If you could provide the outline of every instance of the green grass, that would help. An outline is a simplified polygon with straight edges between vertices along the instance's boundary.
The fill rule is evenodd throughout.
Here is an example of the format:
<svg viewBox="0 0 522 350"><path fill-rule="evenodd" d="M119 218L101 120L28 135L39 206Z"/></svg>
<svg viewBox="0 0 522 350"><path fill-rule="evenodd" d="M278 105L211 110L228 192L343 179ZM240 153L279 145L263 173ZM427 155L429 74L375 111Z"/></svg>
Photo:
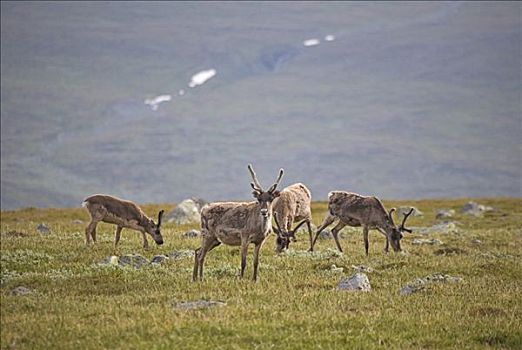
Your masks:
<svg viewBox="0 0 522 350"><path fill-rule="evenodd" d="M467 217L458 212L466 200L426 200L407 202L385 201L386 207L411 204L424 212L424 217L411 219L410 226L428 226L435 223L435 210L441 208L455 208L458 233L430 235L444 242L444 246L416 246L409 244L416 234L406 236L402 246L409 254L383 254L384 238L377 232L370 233L370 257L365 257L361 232L346 233L341 241L345 252L341 257L329 253L335 246L332 240L319 240L317 250L326 253L312 259L299 254L278 256L274 253L274 236L270 237L261 252L260 281L238 280L239 252L237 247L220 246L207 255L205 281L198 283L191 283L193 258L171 261L164 265L139 269L100 267L95 264L112 254L138 253L148 257L177 250L198 248L200 239L183 238L182 233L196 225L177 226L169 223L164 228L165 245L142 250L140 234L124 229L118 251L112 248L113 226L100 224L98 230L99 243L93 247L84 246L84 230L88 214L82 209L28 209L1 212L1 349L8 349L120 349L190 349L195 348L258 349L425 348L522 348L521 256L522 230L522 199L497 198L476 200L497 209L481 218ZM360 264L372 267L374 271L368 274L373 290L369 293L337 292L336 286L340 279L353 273L351 266ZM400 296L397 291L411 280L437 272L463 277L462 283L430 285L425 291L408 296ZM227 306L183 312L172 307L176 302L210 299L227 302ZM314 224L320 224L326 209L326 203L318 202L313 204ZM9 292L19 285L35 290L33 294L13 297ZM301 234L291 248L297 250L307 250L308 237ZM458 254L435 255L437 249L459 247L462 251ZM168 209L173 205L143 205L145 211L152 216L160 207ZM43 236L35 231L41 221L50 226L51 234ZM332 264L345 268L343 273L328 272ZM248 258L247 276L252 274L252 254ZM472 245L472 239L482 240L480 245ZM83 224L72 223L76 219L84 220Z"/></svg>

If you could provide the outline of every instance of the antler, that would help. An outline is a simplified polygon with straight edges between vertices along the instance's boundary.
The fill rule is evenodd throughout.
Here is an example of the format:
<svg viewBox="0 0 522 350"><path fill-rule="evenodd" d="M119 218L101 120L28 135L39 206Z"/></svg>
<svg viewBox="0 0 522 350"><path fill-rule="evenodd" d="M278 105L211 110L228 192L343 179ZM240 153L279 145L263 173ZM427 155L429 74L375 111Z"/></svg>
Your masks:
<svg viewBox="0 0 522 350"><path fill-rule="evenodd" d="M262 192L262 187L260 184L254 171L251 164L248 164L248 169L252 177L253 181L251 184L254 189Z"/></svg>
<svg viewBox="0 0 522 350"><path fill-rule="evenodd" d="M412 233L412 230L410 229L405 228L404 225L406 221L407 218L413 213L414 209L415 208L411 208L409 212L406 215L405 213L401 224L399 227L399 228L401 231L405 231L411 233Z"/></svg>
<svg viewBox="0 0 522 350"><path fill-rule="evenodd" d="M275 212L273 213L275 222L278 230L281 234L282 235L283 235L283 231L280 226L278 220L278 216L277 212ZM276 233L278 236L280 235Z"/></svg>
<svg viewBox="0 0 522 350"><path fill-rule="evenodd" d="M160 210L159 214L158 215L158 222L157 226L160 227L161 225L162 217L164 213L164 210Z"/></svg>
<svg viewBox="0 0 522 350"><path fill-rule="evenodd" d="M289 231L289 235L291 238L292 236L295 242L296 238L295 240L295 234L299 229L306 221L307 220L302 220L290 233Z"/></svg>
<svg viewBox="0 0 522 350"><path fill-rule="evenodd" d="M392 208L390 209L388 214L390 218L392 221L393 223L393 219L392 215L395 210L397 209L394 208Z"/></svg>
<svg viewBox="0 0 522 350"><path fill-rule="evenodd" d="M281 168L279 172L279 173L278 177L273 185L269 188L267 192L273 192L277 187L283 176L284 172L285 171Z"/></svg>

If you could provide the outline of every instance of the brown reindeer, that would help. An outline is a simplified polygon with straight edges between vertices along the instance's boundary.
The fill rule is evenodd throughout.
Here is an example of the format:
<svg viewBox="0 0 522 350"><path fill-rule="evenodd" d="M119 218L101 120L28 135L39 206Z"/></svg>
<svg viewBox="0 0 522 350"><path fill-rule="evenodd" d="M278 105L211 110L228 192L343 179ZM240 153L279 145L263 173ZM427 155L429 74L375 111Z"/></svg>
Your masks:
<svg viewBox="0 0 522 350"><path fill-rule="evenodd" d="M203 268L206 254L222 243L233 246L241 246L241 278L243 277L246 266L246 258L249 244L254 243L253 280L257 280L260 249L271 230L273 200L280 195L276 189L284 173L282 168L275 182L267 191L263 190L251 165L247 165L253 180L251 184L256 201L250 202L220 202L209 204L203 207L201 214L201 224L202 244L200 248L196 249L193 276L194 281L203 279Z"/></svg>
<svg viewBox="0 0 522 350"><path fill-rule="evenodd" d="M129 228L141 232L143 239L143 248L148 248L148 242L145 234L150 234L156 243L159 245L163 244L163 239L160 232L161 220L164 212L162 209L158 215L158 222L156 225L153 220L147 217L141 209L137 205L132 202L124 200L108 195L97 194L89 197L84 200L82 204L88 210L91 220L85 231L87 246L91 241L96 242L96 227L99 221L117 225L116 226L114 246L116 247L120 239L120 235L123 228Z"/></svg>
<svg viewBox="0 0 522 350"><path fill-rule="evenodd" d="M400 243L403 231L411 233L412 231L404 227L406 220L413 212L413 208L404 216L401 224L398 228L394 223L392 215L395 208L393 208L387 213L382 203L378 198L371 196L363 196L353 193L341 191L334 191L329 193L328 198L328 214L321 225L319 226L310 251L313 251L313 247L319 235L323 229L330 225L337 219L339 219L338 223L331 231L338 249L342 253L342 249L338 237L338 232L347 225L354 227L363 226L363 233L366 255L368 255L369 244L368 237L369 229L376 229L386 236L386 241L385 252L388 252L389 242L396 253L401 250Z"/></svg>
<svg viewBox="0 0 522 350"><path fill-rule="evenodd" d="M312 246L313 234L312 235L311 222L312 217L311 210L311 193L307 187L301 183L296 183L285 188L280 192L280 196L274 202L273 206L274 218L277 214L276 225L273 229L277 236L276 243L276 250L278 253L288 248L290 240L296 241L295 234L301 225L306 223L309 232L310 246ZM302 220L297 227L292 230L293 223Z"/></svg>

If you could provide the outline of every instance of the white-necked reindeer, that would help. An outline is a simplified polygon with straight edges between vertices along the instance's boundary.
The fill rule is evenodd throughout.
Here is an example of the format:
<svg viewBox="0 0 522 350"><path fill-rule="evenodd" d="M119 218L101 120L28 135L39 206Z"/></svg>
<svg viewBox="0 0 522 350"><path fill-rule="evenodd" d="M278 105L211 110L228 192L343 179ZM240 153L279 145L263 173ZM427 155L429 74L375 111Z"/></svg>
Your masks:
<svg viewBox="0 0 522 350"><path fill-rule="evenodd" d="M330 225L337 219L339 219L338 223L331 231L338 249L342 253L342 249L338 237L338 232L346 226L350 226L354 227L363 226L363 233L366 255L368 255L369 244L368 237L369 229L376 229L386 236L386 241L385 252L388 252L390 242L395 252L401 251L400 241L403 236L402 232L413 232L403 226L413 211L413 207L408 214L404 215L401 225L397 227L393 221L392 214L395 208L390 209L388 213L382 203L378 198L371 196L363 196L353 193L341 191L331 191L328 196L328 213L322 224L318 227L317 232L310 250L313 251L313 247L319 235L323 229Z"/></svg>
<svg viewBox="0 0 522 350"><path fill-rule="evenodd" d="M88 210L91 220L85 231L87 246L91 240L96 243L96 227L99 221L117 225L116 226L114 246L116 247L120 239L120 235L123 228L129 228L141 232L143 239L143 248L148 248L148 242L145 234L150 234L156 243L159 245L163 244L163 239L160 230L162 217L164 212L162 209L158 215L158 223L156 224L152 219L148 218L145 214L137 205L132 202L120 199L109 195L97 194L89 197L84 200L82 205Z"/></svg>
<svg viewBox="0 0 522 350"><path fill-rule="evenodd" d="M253 280L257 280L260 249L271 230L273 200L280 195L276 189L283 175L283 169L280 169L279 174L274 184L264 192L250 163L248 167L253 180L251 184L256 201L248 202L219 202L206 205L202 208L201 217L202 246L195 251L195 260L193 274L193 280L202 279L205 257L208 252L222 243L233 246L241 246L241 277L243 277L246 264L246 258L249 244L254 243Z"/></svg>
<svg viewBox="0 0 522 350"><path fill-rule="evenodd" d="M311 210L311 192L303 183L297 183L287 187L280 191L280 195L274 202L273 207L273 211L276 221L276 225L273 229L277 236L276 243L276 250L278 253L288 248L290 240L296 241L295 234L302 224L306 223L308 228L310 243L310 247L312 246L313 234L312 235L311 222L312 217ZM292 225L296 222L302 220L292 231Z"/></svg>

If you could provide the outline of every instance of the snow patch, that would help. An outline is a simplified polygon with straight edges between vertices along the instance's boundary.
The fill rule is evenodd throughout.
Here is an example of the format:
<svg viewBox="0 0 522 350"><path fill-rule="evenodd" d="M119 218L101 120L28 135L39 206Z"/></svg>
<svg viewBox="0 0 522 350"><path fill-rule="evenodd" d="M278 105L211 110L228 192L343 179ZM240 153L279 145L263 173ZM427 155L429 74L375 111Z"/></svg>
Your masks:
<svg viewBox="0 0 522 350"><path fill-rule="evenodd" d="M189 83L189 87L193 88L196 86L201 85L203 84L216 75L216 70L214 69L207 69L209 70L204 70L199 72L192 76L191 80Z"/></svg>
<svg viewBox="0 0 522 350"><path fill-rule="evenodd" d="M311 38L313 39L308 39L302 42L305 47L309 47L319 45L320 43L319 39Z"/></svg>

